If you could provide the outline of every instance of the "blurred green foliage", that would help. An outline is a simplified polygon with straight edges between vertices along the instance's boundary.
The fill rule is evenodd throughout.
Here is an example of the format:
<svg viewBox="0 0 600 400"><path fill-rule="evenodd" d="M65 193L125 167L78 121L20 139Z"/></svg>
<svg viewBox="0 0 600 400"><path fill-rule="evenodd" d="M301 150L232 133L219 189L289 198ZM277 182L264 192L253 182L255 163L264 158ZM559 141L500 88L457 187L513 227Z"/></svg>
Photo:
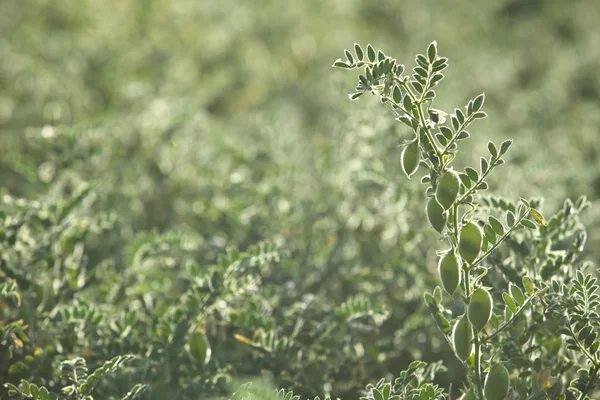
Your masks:
<svg viewBox="0 0 600 400"><path fill-rule="evenodd" d="M489 139L514 138L516 143L503 174L490 178L490 187L507 197L544 195L548 215L560 207L564 198L586 195L593 201L600 193L600 113L600 50L596 0L564 2L550 0L454 1L450 5L431 0L413 2L341 0L317 1L150 0L146 1L4 0L0 8L0 158L2 236L0 281L17 281L21 299L0 298L0 323L24 320L29 342L1 341L0 377L16 384L23 377L58 389L62 384L52 365L82 355L92 370L118 354L132 353L138 356L111 384L98 387L101 399L124 395L135 383L153 383L149 398L201 399L203 393L227 393L235 382L259 375L306 395L354 396L368 383L407 367L414 358L458 365L425 311L422 294L434 286L436 237L426 225L420 184L401 175L398 144L408 131L383 114L374 100L355 108L345 100L350 77L329 68L341 48L372 41L410 64L414 54L435 38L452 63L437 104L450 110L485 90L489 119L479 125L460 161L471 165ZM205 366L190 358L185 347L189 333L201 328L213 348L211 359ZM592 255L598 256L599 214L593 209L586 214ZM442 385L462 380L460 368L438 375ZM287 339L277 349L277 338Z"/></svg>

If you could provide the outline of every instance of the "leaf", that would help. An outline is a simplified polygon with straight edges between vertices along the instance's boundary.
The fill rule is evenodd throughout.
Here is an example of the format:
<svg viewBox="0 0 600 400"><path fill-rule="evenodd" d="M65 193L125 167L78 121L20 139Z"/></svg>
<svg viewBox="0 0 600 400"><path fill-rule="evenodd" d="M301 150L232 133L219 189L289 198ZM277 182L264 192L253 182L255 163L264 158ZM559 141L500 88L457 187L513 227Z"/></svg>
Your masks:
<svg viewBox="0 0 600 400"><path fill-rule="evenodd" d="M344 50L344 53L346 57L350 64L354 64L354 60L352 55L348 50Z"/></svg>
<svg viewBox="0 0 600 400"><path fill-rule="evenodd" d="M506 215L506 221L508 228L513 227L513 226L515 222L515 218L514 214L510 211L508 211Z"/></svg>
<svg viewBox="0 0 600 400"><path fill-rule="evenodd" d="M411 83L414 88L417 92L417 93L421 94L423 91L423 85L416 81L412 81Z"/></svg>
<svg viewBox="0 0 600 400"><path fill-rule="evenodd" d="M460 124L456 116L451 116L451 120L452 126L456 132L457 131L458 131L460 127Z"/></svg>
<svg viewBox="0 0 600 400"><path fill-rule="evenodd" d="M513 141L509 139L510 140L504 140L506 141L502 142L500 149L500 155L502 155L506 153L511 146Z"/></svg>
<svg viewBox="0 0 600 400"><path fill-rule="evenodd" d="M494 244L496 244L496 234L492 227L488 224L487 223L484 227L484 231L486 239L491 243Z"/></svg>
<svg viewBox="0 0 600 400"><path fill-rule="evenodd" d="M488 168L488 164L487 160L483 157L481 157L480 162L481 174L485 174L487 172Z"/></svg>
<svg viewBox="0 0 600 400"><path fill-rule="evenodd" d="M355 53L358 60L362 61L364 57L364 54L362 49L360 45L356 43L355 42L354 47Z"/></svg>
<svg viewBox="0 0 600 400"><path fill-rule="evenodd" d="M360 96L364 94L364 92L356 92L348 95L349 99L352 101L353 101L357 100Z"/></svg>
<svg viewBox="0 0 600 400"><path fill-rule="evenodd" d="M420 160L420 149L418 141L415 139L404 148L401 154L401 164L403 171L409 179L417 170L419 166Z"/></svg>
<svg viewBox="0 0 600 400"><path fill-rule="evenodd" d="M482 94L478 95L473 101L473 111L476 112L480 110L484 102L485 96L483 92Z"/></svg>
<svg viewBox="0 0 600 400"><path fill-rule="evenodd" d="M370 86L369 81L366 76L362 75L359 75L358 77L360 82L362 83L365 88L371 87Z"/></svg>
<svg viewBox="0 0 600 400"><path fill-rule="evenodd" d="M509 294L505 292L505 293L502 295L505 302L512 312L515 314L517 313L517 307L514 300Z"/></svg>
<svg viewBox="0 0 600 400"><path fill-rule="evenodd" d="M522 306L525 302L525 297L523 293L520 288L511 282L509 285L509 292L510 294L518 304Z"/></svg>
<svg viewBox="0 0 600 400"><path fill-rule="evenodd" d="M466 167L465 170L465 171L468 176L473 182L477 182L479 178L478 172L474 169L470 167Z"/></svg>
<svg viewBox="0 0 600 400"><path fill-rule="evenodd" d="M482 119L487 117L487 113L480 111L481 112L476 112L473 116L474 119Z"/></svg>
<svg viewBox="0 0 600 400"><path fill-rule="evenodd" d="M448 128L444 126L440 126L439 129L442 134L449 140L452 139L453 134L451 130Z"/></svg>
<svg viewBox="0 0 600 400"><path fill-rule="evenodd" d="M396 103L400 104L402 101L402 94L400 88L397 86L396 85L393 91L393 99Z"/></svg>
<svg viewBox="0 0 600 400"><path fill-rule="evenodd" d="M535 229L536 227L536 225L530 220L526 219L522 219L521 222L521 224L527 228L531 229Z"/></svg>
<svg viewBox="0 0 600 400"><path fill-rule="evenodd" d="M379 389L374 388L372 392L375 400L387 400L385 399L384 399L383 395Z"/></svg>
<svg viewBox="0 0 600 400"><path fill-rule="evenodd" d="M351 69L350 65L349 65L345 62L340 59L339 59L332 65L335 67L337 67L347 69Z"/></svg>
<svg viewBox="0 0 600 400"><path fill-rule="evenodd" d="M537 224L542 226L546 226L546 222L543 216L540 212L535 209L532 208L530 211L533 219Z"/></svg>
<svg viewBox="0 0 600 400"><path fill-rule="evenodd" d="M496 233L501 236L504 234L504 228L500 221L494 217L492 216L490 216L488 220L490 224Z"/></svg>
<svg viewBox="0 0 600 400"><path fill-rule="evenodd" d="M534 284L533 283L531 279L526 276L522 278L522 283L525 290L530 296L533 296L535 292Z"/></svg>
<svg viewBox="0 0 600 400"><path fill-rule="evenodd" d="M488 149L493 158L497 158L498 156L498 152L496 147L494 143L490 141L488 143Z"/></svg>
<svg viewBox="0 0 600 400"><path fill-rule="evenodd" d="M367 52L368 60L371 62L375 62L376 58L376 54L374 49L370 43L367 47Z"/></svg>
<svg viewBox="0 0 600 400"><path fill-rule="evenodd" d="M433 41L429 46L427 50L428 58L430 64L434 62L436 58L437 54L437 45L436 41Z"/></svg>

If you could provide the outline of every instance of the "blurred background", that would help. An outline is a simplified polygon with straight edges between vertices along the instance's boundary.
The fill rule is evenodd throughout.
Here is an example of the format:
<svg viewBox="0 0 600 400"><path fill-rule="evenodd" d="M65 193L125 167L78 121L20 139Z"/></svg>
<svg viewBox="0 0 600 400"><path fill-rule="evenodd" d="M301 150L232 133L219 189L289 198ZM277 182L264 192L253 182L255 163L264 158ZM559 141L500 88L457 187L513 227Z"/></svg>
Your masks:
<svg viewBox="0 0 600 400"><path fill-rule="evenodd" d="M32 199L64 196L83 183L91 185L97 196L89 214L111 214L115 227L87 245L91 262L112 258L117 272L127 270L128 245L142 232L192 231L203 239L201 263L210 263L231 244L242 249L263 240L277 240L290 252L271 288L265 281L262 294L270 300L283 281L288 285L275 304L284 308L307 301L308 294L336 307L357 293L387 307L386 322L378 333L348 330L345 341L328 343L358 360L353 367L322 355L318 363L333 363L336 368L293 366L263 365L280 385L293 385L307 396L328 391L335 395L355 395L364 383L398 371L415 358L455 360L431 321L421 317L423 291L434 288L436 234L427 226L423 210L424 188L417 179L407 180L400 169L398 144L411 133L370 95L350 103L347 96L356 84L356 75L330 66L357 42L364 47L370 43L412 69L415 55L437 39L439 53L451 60L433 107L450 112L485 91L487 119L473 124L471 135L459 151L458 166L471 165L486 153L486 142L515 139L504 164L489 179L491 193L511 199L544 197L542 213L552 215L567 197L587 196L594 204L600 195L600 2L593 0L408 1L318 0L289 1L179 0L4 0L0 6L0 192ZM590 260L600 256L600 212L594 207L585 214L589 237L587 248ZM238 375L252 376L260 373L256 364L234 369ZM450 371L442 382L460 382L460 372ZM270 310L272 317L284 325L285 310ZM134 282L140 292L149 291L148 282Z"/></svg>

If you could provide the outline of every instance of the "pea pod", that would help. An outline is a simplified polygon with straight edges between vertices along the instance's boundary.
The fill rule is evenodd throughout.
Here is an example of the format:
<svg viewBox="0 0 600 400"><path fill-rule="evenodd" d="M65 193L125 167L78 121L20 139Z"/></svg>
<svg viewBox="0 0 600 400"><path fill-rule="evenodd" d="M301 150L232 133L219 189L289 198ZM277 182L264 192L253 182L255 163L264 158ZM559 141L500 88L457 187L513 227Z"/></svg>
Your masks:
<svg viewBox="0 0 600 400"><path fill-rule="evenodd" d="M468 315L469 320L473 326L477 331L481 331L487 324L491 318L493 301L492 303L492 298L488 291L480 287L473 292L469 300Z"/></svg>
<svg viewBox="0 0 600 400"><path fill-rule="evenodd" d="M509 373L505 366L499 363L492 366L486 378L484 388L484 393L487 400L505 400L509 390L510 384L510 378Z"/></svg>
<svg viewBox="0 0 600 400"><path fill-rule="evenodd" d="M469 358L473 351L473 332L472 327L466 315L457 322L453 330L453 343L455 352L458 358L464 361Z"/></svg>
<svg viewBox="0 0 600 400"><path fill-rule="evenodd" d="M447 171L440 179L436 190L436 199L443 209L445 210L449 209L456 200L457 199L460 187L460 180L458 176L455 172L451 171Z"/></svg>
<svg viewBox="0 0 600 400"><path fill-rule="evenodd" d="M188 343L189 347L189 354L197 363L202 364L206 364L210 361L211 353L211 348L207 338L203 333L198 331L194 331L190 335Z"/></svg>
<svg viewBox="0 0 600 400"><path fill-rule="evenodd" d="M417 170L420 162L420 150L419 145L417 139L405 146L401 154L401 162L402 168L404 172L409 179Z"/></svg>
<svg viewBox="0 0 600 400"><path fill-rule="evenodd" d="M459 253L463 259L469 263L471 263L475 261L479 255L481 250L483 237L481 229L475 222L469 222L463 226L460 232L459 243Z"/></svg>
<svg viewBox="0 0 600 400"><path fill-rule="evenodd" d="M459 261L454 253L450 252L445 254L440 258L438 266L438 270L442 284L443 288L451 295L453 295L460 284L461 280L461 269Z"/></svg>
<svg viewBox="0 0 600 400"><path fill-rule="evenodd" d="M429 222L434 229L440 233L442 232L446 224L447 220L447 216L444 209L440 205L435 198L430 198L427 204L426 208L426 212Z"/></svg>

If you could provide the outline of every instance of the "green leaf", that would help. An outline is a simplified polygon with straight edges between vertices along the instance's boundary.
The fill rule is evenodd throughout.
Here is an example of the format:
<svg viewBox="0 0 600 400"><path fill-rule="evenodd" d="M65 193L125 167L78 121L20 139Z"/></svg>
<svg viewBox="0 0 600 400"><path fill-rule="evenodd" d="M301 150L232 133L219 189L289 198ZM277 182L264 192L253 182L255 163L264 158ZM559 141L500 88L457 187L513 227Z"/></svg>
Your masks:
<svg viewBox="0 0 600 400"><path fill-rule="evenodd" d="M513 298L507 293L503 293L503 295L502 295L505 302L512 312L515 314L517 313L517 307Z"/></svg>
<svg viewBox="0 0 600 400"><path fill-rule="evenodd" d="M385 399L384 399L383 395L379 389L374 388L372 392L375 400L387 400Z"/></svg>
<svg viewBox="0 0 600 400"><path fill-rule="evenodd" d="M482 94L478 95L473 101L473 111L476 112L480 110L484 102L485 96L483 92Z"/></svg>
<svg viewBox="0 0 600 400"><path fill-rule="evenodd" d="M426 78L428 76L428 72L423 68L418 66L413 69L415 72L416 73L422 77Z"/></svg>
<svg viewBox="0 0 600 400"><path fill-rule="evenodd" d="M490 224L496 233L501 236L504 234L504 230L503 226L499 220L492 216L490 216L488 220Z"/></svg>
<svg viewBox="0 0 600 400"><path fill-rule="evenodd" d="M515 218L514 214L510 211L508 211L506 215L506 221L508 228L513 227L513 226L515 222Z"/></svg>
<svg viewBox="0 0 600 400"><path fill-rule="evenodd" d="M489 166L487 160L483 157L481 157L480 162L481 174L485 174L487 171Z"/></svg>
<svg viewBox="0 0 600 400"><path fill-rule="evenodd" d="M348 50L344 50L345 55L350 64L354 64L354 60L352 55Z"/></svg>
<svg viewBox="0 0 600 400"><path fill-rule="evenodd" d="M474 119L482 119L487 117L487 114L485 112L479 111L481 112L476 112L473 116Z"/></svg>
<svg viewBox="0 0 600 400"><path fill-rule="evenodd" d="M400 64L401 65L398 65L396 70L395 73L398 76L402 75L402 72L403 74L405 68L404 65Z"/></svg>
<svg viewBox="0 0 600 400"><path fill-rule="evenodd" d="M498 156L498 152L496 147L494 143L490 141L488 143L488 149L493 158L497 158Z"/></svg>
<svg viewBox="0 0 600 400"><path fill-rule="evenodd" d="M535 292L535 288L533 283L531 279L526 276L522 278L522 282L523 286L528 294L531 296L533 296Z"/></svg>
<svg viewBox="0 0 600 400"><path fill-rule="evenodd" d="M513 141L509 139L510 140L504 140L506 141L502 142L500 149L500 155L502 155L506 153L512 144Z"/></svg>
<svg viewBox="0 0 600 400"><path fill-rule="evenodd" d="M371 62L375 62L376 58L376 54L374 49L370 43L367 47L367 56L369 61Z"/></svg>
<svg viewBox="0 0 600 400"><path fill-rule="evenodd" d="M429 63L428 62L427 58L425 58L425 56L421 54L417 54L416 58L416 62L421 66L424 68L428 68Z"/></svg>
<svg viewBox="0 0 600 400"><path fill-rule="evenodd" d="M360 45L356 43L355 42L354 47L355 53L357 58L361 61L364 59L364 54L362 49Z"/></svg>
<svg viewBox="0 0 600 400"><path fill-rule="evenodd" d="M396 103L400 104L402 101L402 94L400 88L397 86L396 85L393 91L393 99Z"/></svg>
<svg viewBox="0 0 600 400"><path fill-rule="evenodd" d="M493 228L488 224L487 223L484 227L484 231L486 239L491 243L494 244L496 243L496 234Z"/></svg>
<svg viewBox="0 0 600 400"><path fill-rule="evenodd" d="M347 69L351 69L350 65L340 59L339 59L332 65L335 67L337 67Z"/></svg>
<svg viewBox="0 0 600 400"><path fill-rule="evenodd" d="M474 169L470 167L466 167L465 170L465 171L470 179L474 182L477 182L479 178L478 172Z"/></svg>
<svg viewBox="0 0 600 400"><path fill-rule="evenodd" d="M451 116L451 120L452 126L456 132L459 130L460 126L460 124L456 116Z"/></svg>
<svg viewBox="0 0 600 400"><path fill-rule="evenodd" d="M416 91L417 93L421 94L423 91L423 85L416 81L412 81L411 83L413 87Z"/></svg>
<svg viewBox="0 0 600 400"><path fill-rule="evenodd" d="M452 139L453 135L452 131L448 128L445 126L440 126L439 129L442 134L449 140Z"/></svg>
<svg viewBox="0 0 600 400"><path fill-rule="evenodd" d="M429 46L427 51L428 57L429 62L430 64L434 62L436 58L437 54L437 45L436 41L433 41Z"/></svg>
<svg viewBox="0 0 600 400"><path fill-rule="evenodd" d="M383 394L385 400L388 400L390 396L391 389L391 385L390 383L386 383L383 388L382 390L382 394Z"/></svg>
<svg viewBox="0 0 600 400"><path fill-rule="evenodd" d="M509 285L509 292L510 294L518 304L522 306L525 302L525 297L523 293L520 288L511 282Z"/></svg>
<svg viewBox="0 0 600 400"><path fill-rule="evenodd" d="M358 76L359 80L365 88L366 88L370 87L369 80L364 75L360 75Z"/></svg>
<svg viewBox="0 0 600 400"><path fill-rule="evenodd" d="M521 224L527 228L532 229L536 229L536 226L534 222L528 219L522 219L521 222Z"/></svg>

